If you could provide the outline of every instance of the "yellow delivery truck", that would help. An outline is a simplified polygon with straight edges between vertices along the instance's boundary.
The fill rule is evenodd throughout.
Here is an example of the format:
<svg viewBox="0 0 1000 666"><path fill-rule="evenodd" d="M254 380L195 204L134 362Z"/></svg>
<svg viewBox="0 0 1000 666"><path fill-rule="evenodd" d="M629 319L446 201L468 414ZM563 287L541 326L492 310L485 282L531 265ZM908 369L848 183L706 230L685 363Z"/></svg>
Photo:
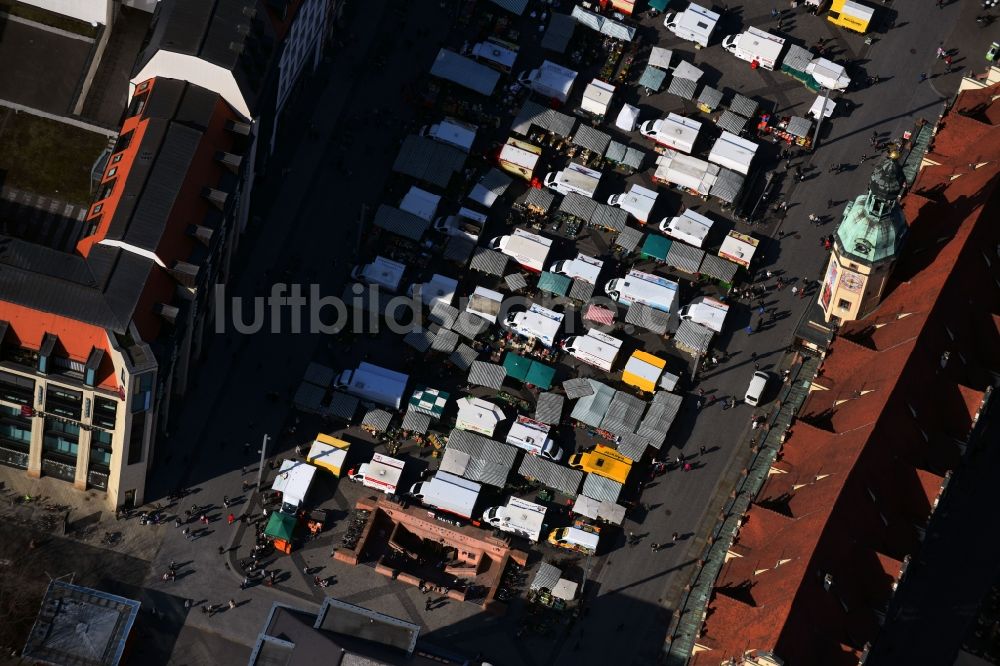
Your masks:
<svg viewBox="0 0 1000 666"><path fill-rule="evenodd" d="M593 473L618 482L624 484L629 474L633 461L612 448L601 445L597 445L593 450L572 455L569 460L569 466L575 469L579 469L589 473Z"/></svg>
<svg viewBox="0 0 1000 666"><path fill-rule="evenodd" d="M874 14L874 9L852 0L833 0L827 17L829 21L835 25L863 34L867 33Z"/></svg>
<svg viewBox="0 0 1000 666"><path fill-rule="evenodd" d="M658 381L662 375L666 364L666 360L645 352L637 350L630 357L623 371L622 379L627 384L636 387L645 392L654 392Z"/></svg>
<svg viewBox="0 0 1000 666"><path fill-rule="evenodd" d="M337 477L341 475L350 445L348 442L324 433L318 433L306 457L307 462L327 470Z"/></svg>

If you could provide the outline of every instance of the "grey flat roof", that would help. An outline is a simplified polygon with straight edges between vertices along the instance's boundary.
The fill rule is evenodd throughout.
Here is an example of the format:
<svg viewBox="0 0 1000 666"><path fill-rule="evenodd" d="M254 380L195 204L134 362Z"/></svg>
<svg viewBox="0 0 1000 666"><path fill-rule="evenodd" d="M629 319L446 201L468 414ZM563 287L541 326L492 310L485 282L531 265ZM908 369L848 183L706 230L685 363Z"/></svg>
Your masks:
<svg viewBox="0 0 1000 666"><path fill-rule="evenodd" d="M618 246L628 252L634 251L642 240L644 236L643 232L635 228L627 226L620 230L614 242Z"/></svg>
<svg viewBox="0 0 1000 666"><path fill-rule="evenodd" d="M596 500L609 502L613 503L617 501L622 489L622 484L611 479L592 473L588 473L584 480L581 494Z"/></svg>
<svg viewBox="0 0 1000 666"><path fill-rule="evenodd" d="M470 269L500 277L504 275L508 261L508 257L500 252L481 247L477 247L474 251L469 267Z"/></svg>
<svg viewBox="0 0 1000 666"><path fill-rule="evenodd" d="M560 53L564 53L572 36L577 21L570 15L552 12L549 24L541 42L541 47Z"/></svg>
<svg viewBox="0 0 1000 666"><path fill-rule="evenodd" d="M732 282L735 276L739 266L733 262L712 254L706 253L699 269L699 273L727 282Z"/></svg>
<svg viewBox="0 0 1000 666"><path fill-rule="evenodd" d="M381 204L377 210L373 220L374 225L391 233L416 241L420 240L430 225L429 221L416 215L387 204Z"/></svg>
<svg viewBox="0 0 1000 666"><path fill-rule="evenodd" d="M430 70L431 75L450 81L486 96L491 96L500 78L499 72L487 66L447 49L441 48Z"/></svg>
<svg viewBox="0 0 1000 666"><path fill-rule="evenodd" d="M562 395L550 392L542 392L537 399L534 419L538 421L550 425L555 425L560 423L565 399Z"/></svg>
<svg viewBox="0 0 1000 666"><path fill-rule="evenodd" d="M667 255L665 259L665 263L682 271L691 274L696 274L701 264L702 259L705 253L702 250L675 240L671 244Z"/></svg>
<svg viewBox="0 0 1000 666"><path fill-rule="evenodd" d="M625 317L625 322L631 324L636 325L651 331L660 335L664 335L667 331L669 316L668 314L652 308L642 303L633 303L628 307Z"/></svg>
<svg viewBox="0 0 1000 666"><path fill-rule="evenodd" d="M556 463L536 455L524 455L518 470L518 474L524 477L536 480L544 486L556 490L565 495L572 496L576 495L580 487L583 475L582 471L570 468Z"/></svg>
<svg viewBox="0 0 1000 666"><path fill-rule="evenodd" d="M405 138L393 166L393 171L407 175L445 189L455 173L461 171L468 156L457 148L426 137L411 134Z"/></svg>

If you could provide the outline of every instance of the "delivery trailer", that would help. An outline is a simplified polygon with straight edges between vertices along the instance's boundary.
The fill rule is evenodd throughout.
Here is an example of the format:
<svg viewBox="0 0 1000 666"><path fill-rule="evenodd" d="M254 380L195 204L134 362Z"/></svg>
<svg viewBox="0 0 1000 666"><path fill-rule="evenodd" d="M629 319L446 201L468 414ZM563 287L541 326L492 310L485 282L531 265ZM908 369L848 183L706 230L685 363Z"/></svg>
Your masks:
<svg viewBox="0 0 1000 666"><path fill-rule="evenodd" d="M409 491L410 495L427 507L440 510L470 520L474 514L475 506L482 488L480 483L468 480L453 474L439 470L427 480L414 484Z"/></svg>
<svg viewBox="0 0 1000 666"><path fill-rule="evenodd" d="M640 126L640 133L653 140L658 144L685 153L692 153L702 126L702 122L673 113L669 113L667 118L647 121Z"/></svg>
<svg viewBox="0 0 1000 666"><path fill-rule="evenodd" d="M541 273L543 269L552 245L552 240L521 229L515 229L513 234L496 237L489 244L490 249L496 250L514 259L525 269L537 273Z"/></svg>
<svg viewBox="0 0 1000 666"><path fill-rule="evenodd" d="M563 453L549 436L550 426L525 416L519 416L508 432L506 443L531 453L557 462L561 460Z"/></svg>
<svg viewBox="0 0 1000 666"><path fill-rule="evenodd" d="M666 15L664 21L664 26L679 38L693 42L699 47L707 47L709 43L720 18L719 14L699 5L691 3L683 12L671 12Z"/></svg>
<svg viewBox="0 0 1000 666"><path fill-rule="evenodd" d="M693 300L679 311L679 315L682 320L688 320L702 325L717 333L721 333L730 306L712 297L702 296Z"/></svg>
<svg viewBox="0 0 1000 666"><path fill-rule="evenodd" d="M457 148L466 153L470 152L478 130L477 126L447 117L440 122L423 127L420 134Z"/></svg>
<svg viewBox="0 0 1000 666"><path fill-rule="evenodd" d="M406 462L376 452L371 461L362 464L348 475L352 481L359 481L366 487L372 488L388 494L395 494Z"/></svg>
<svg viewBox="0 0 1000 666"><path fill-rule="evenodd" d="M708 157L709 161L747 176L759 145L755 142L745 139L727 131L723 131L720 136L715 142Z"/></svg>
<svg viewBox="0 0 1000 666"><path fill-rule="evenodd" d="M632 215L642 224L646 224L655 205L659 193L637 184L632 184L631 189L624 193L613 195L607 201L608 205L619 207Z"/></svg>
<svg viewBox="0 0 1000 666"><path fill-rule="evenodd" d="M581 280L595 286L598 282L599 276L603 266L603 262L595 258L582 254L578 254L576 258L569 260L563 260L555 262L549 267L549 272L569 277L575 280Z"/></svg>
<svg viewBox="0 0 1000 666"><path fill-rule="evenodd" d="M578 72L545 60L539 68L524 73L518 78L521 84L546 97L557 99L560 103L565 103L569 97Z"/></svg>
<svg viewBox="0 0 1000 666"><path fill-rule="evenodd" d="M692 210L688 209L673 218L666 218L660 224L660 231L666 235L699 248L702 247L714 223L711 219Z"/></svg>
<svg viewBox="0 0 1000 666"><path fill-rule="evenodd" d="M500 151L498 161L500 168L510 174L527 181L532 179L542 153L542 148L510 136Z"/></svg>
<svg viewBox="0 0 1000 666"><path fill-rule="evenodd" d="M588 84L585 90L581 104L581 110L599 119L603 119L607 113L611 103L616 88L609 83L595 78L592 82Z"/></svg>
<svg viewBox="0 0 1000 666"><path fill-rule="evenodd" d="M367 362L363 362L355 369L345 369L334 381L334 387L342 390L364 401L372 402L398 410L402 402L408 380L408 375L390 370Z"/></svg>
<svg viewBox="0 0 1000 666"><path fill-rule="evenodd" d="M282 493L282 500L281 513L295 515L306 499L317 467L303 461L291 460L287 459L283 461L272 485L272 490Z"/></svg>
<svg viewBox="0 0 1000 666"><path fill-rule="evenodd" d="M668 313L672 311L678 295L678 284L664 277L632 269L625 278L617 278L610 281L605 285L605 292L614 300L625 305L640 303L652 308Z"/></svg>
<svg viewBox="0 0 1000 666"><path fill-rule="evenodd" d="M546 347L552 347L563 322L564 315L537 304L533 303L528 310L508 314L504 323L507 328L523 337L535 339Z"/></svg>
<svg viewBox="0 0 1000 666"><path fill-rule="evenodd" d="M666 365L666 361L661 358L637 349L628 360L623 371L622 379L624 383L638 388L642 391L650 393L654 392Z"/></svg>
<svg viewBox="0 0 1000 666"><path fill-rule="evenodd" d="M752 63L756 62L760 67L771 71L780 66L782 55L786 44L785 39L754 27L749 27L745 32L729 36L723 39L722 44L723 48L742 60Z"/></svg>
<svg viewBox="0 0 1000 666"><path fill-rule="evenodd" d="M510 497L506 505L486 509L483 514L483 521L496 528L519 536L538 543L542 533L546 511L546 507L515 497Z"/></svg>
<svg viewBox="0 0 1000 666"><path fill-rule="evenodd" d="M606 371L610 372L624 341L594 329L590 329L585 336L575 336L568 338L562 342L562 348L573 357L583 362Z"/></svg>
<svg viewBox="0 0 1000 666"><path fill-rule="evenodd" d="M602 173L578 163L570 163L567 167L559 171L548 173L544 179L544 185L563 195L575 193L585 197L592 198L600 182Z"/></svg>
<svg viewBox="0 0 1000 666"><path fill-rule="evenodd" d="M406 268L404 264L379 256L373 262L354 268L351 275L353 279L364 282L370 285L377 285L393 292L397 292Z"/></svg>

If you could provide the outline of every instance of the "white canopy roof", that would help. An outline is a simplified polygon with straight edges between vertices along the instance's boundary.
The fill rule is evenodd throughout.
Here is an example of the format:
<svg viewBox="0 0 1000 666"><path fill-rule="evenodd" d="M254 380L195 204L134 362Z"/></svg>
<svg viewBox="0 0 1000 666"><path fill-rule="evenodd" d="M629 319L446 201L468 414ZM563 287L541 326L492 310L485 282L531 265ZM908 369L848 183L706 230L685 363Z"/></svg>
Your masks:
<svg viewBox="0 0 1000 666"><path fill-rule="evenodd" d="M628 104L624 104L623 107L619 113L615 123L616 127L626 131L634 131L640 113L638 108Z"/></svg>
<svg viewBox="0 0 1000 666"><path fill-rule="evenodd" d="M806 72L812 76L821 86L834 90L839 90L846 89L850 82L850 78L846 73L844 67L824 58L816 58L806 66Z"/></svg>
<svg viewBox="0 0 1000 666"><path fill-rule="evenodd" d="M836 100L827 98L823 95L818 95L811 106L810 111L814 117L819 118L821 109L823 112L823 117L827 118L831 117L836 108ZM826 100L825 109L824 106L824 100Z"/></svg>
<svg viewBox="0 0 1000 666"><path fill-rule="evenodd" d="M399 207L402 210L414 214L421 218L430 221L434 219L441 197L433 194L413 185L404 197Z"/></svg>
<svg viewBox="0 0 1000 666"><path fill-rule="evenodd" d="M457 400L458 412L456 423L457 428L483 434L491 437L498 423L506 418L502 410L492 403L472 396L467 396Z"/></svg>
<svg viewBox="0 0 1000 666"><path fill-rule="evenodd" d="M283 493L283 501L290 504L302 504L307 493L316 470L316 467L305 462L285 459L272 485L272 489ZM313 445L329 446L317 441Z"/></svg>
<svg viewBox="0 0 1000 666"><path fill-rule="evenodd" d="M659 47L652 47L649 58L648 63L650 65L664 70L668 70L670 65L670 61L672 57L672 50Z"/></svg>

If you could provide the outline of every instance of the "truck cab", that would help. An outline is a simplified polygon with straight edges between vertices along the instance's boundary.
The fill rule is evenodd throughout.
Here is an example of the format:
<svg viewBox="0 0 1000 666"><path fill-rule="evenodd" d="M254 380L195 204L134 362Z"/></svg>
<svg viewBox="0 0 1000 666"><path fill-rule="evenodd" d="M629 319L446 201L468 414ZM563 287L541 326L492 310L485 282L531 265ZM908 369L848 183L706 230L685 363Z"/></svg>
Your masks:
<svg viewBox="0 0 1000 666"><path fill-rule="evenodd" d="M572 455L569 460L569 466L572 468L599 475L622 484L626 482L632 466L632 460L619 453L615 449L598 444L593 450Z"/></svg>

